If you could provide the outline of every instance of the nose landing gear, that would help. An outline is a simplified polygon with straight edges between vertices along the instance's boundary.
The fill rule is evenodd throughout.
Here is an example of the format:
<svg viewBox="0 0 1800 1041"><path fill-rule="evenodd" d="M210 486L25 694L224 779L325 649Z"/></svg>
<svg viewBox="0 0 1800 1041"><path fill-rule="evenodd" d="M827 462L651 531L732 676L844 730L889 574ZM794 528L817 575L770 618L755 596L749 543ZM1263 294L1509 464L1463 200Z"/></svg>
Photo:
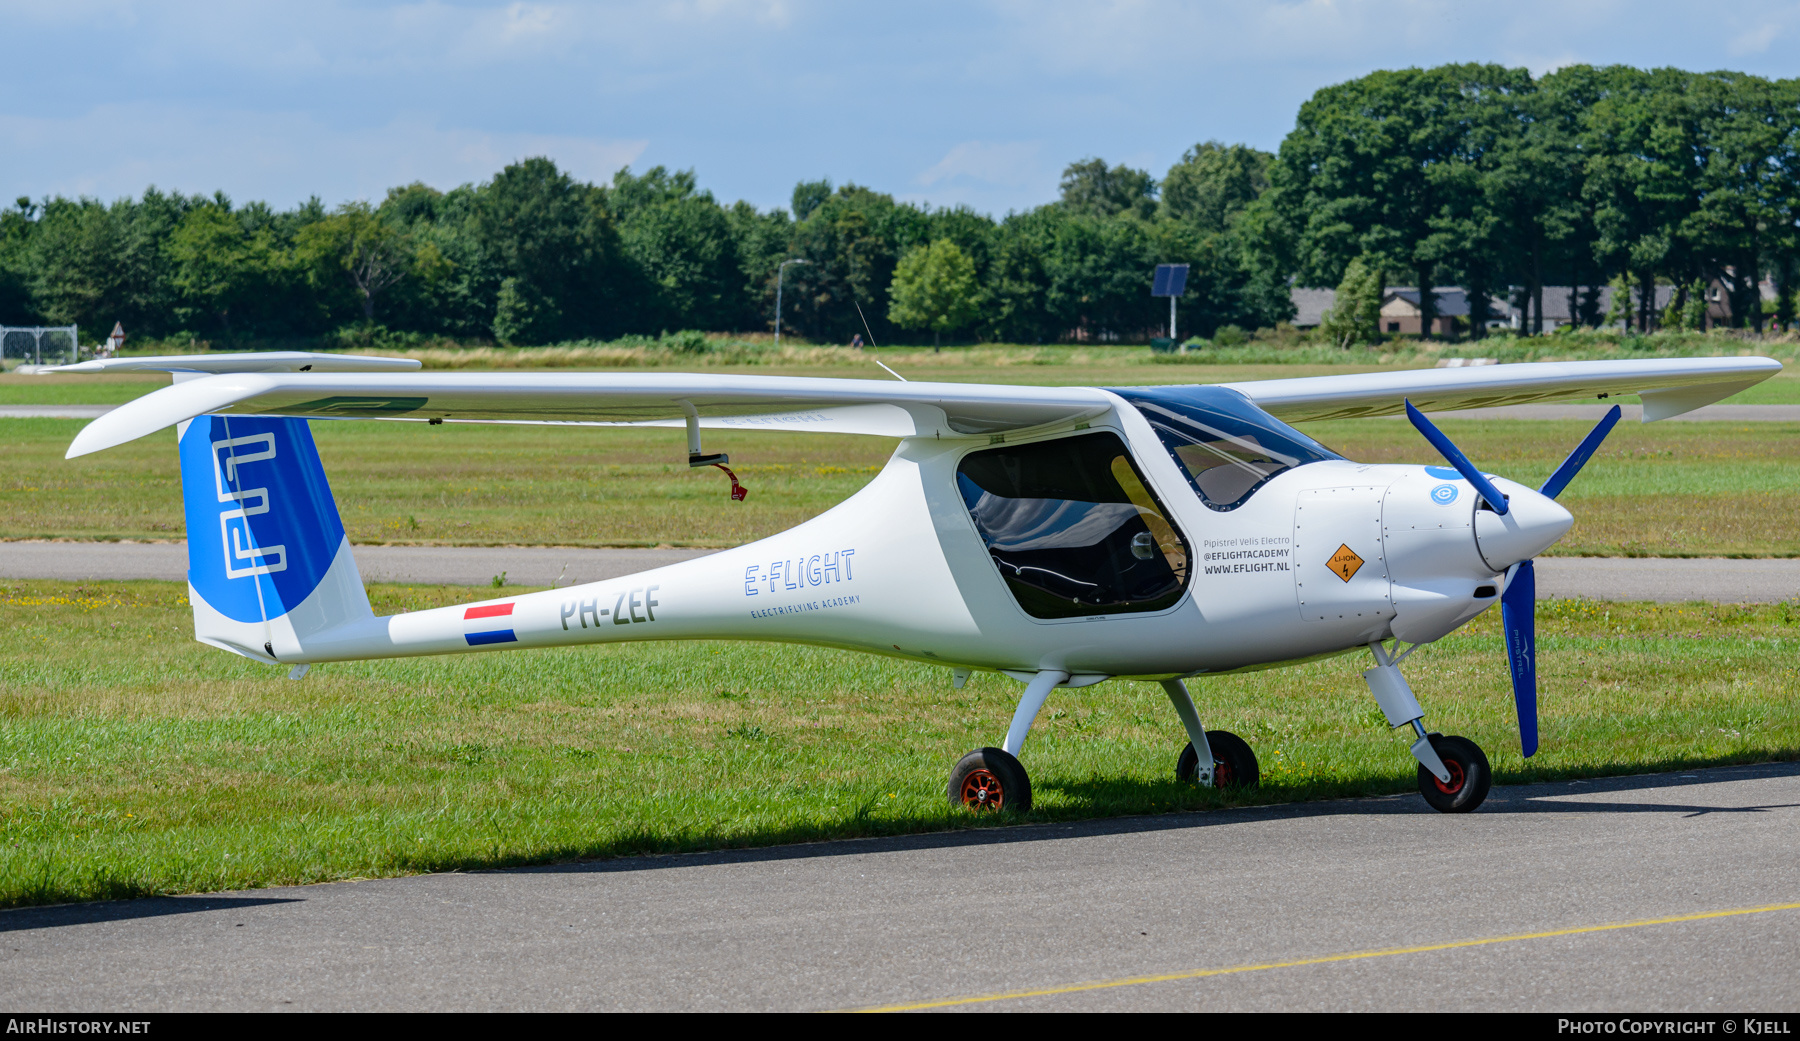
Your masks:
<svg viewBox="0 0 1800 1041"><path fill-rule="evenodd" d="M1418 768L1418 788L1428 804L1441 812L1456 813L1472 811L1482 803L1491 786L1491 771L1484 753L1475 743L1459 736L1430 733L1427 737L1450 776L1448 780L1441 780L1421 764Z"/></svg>
<svg viewBox="0 0 1800 1041"><path fill-rule="evenodd" d="M1418 644L1395 658L1379 641L1369 645L1378 665L1362 674L1392 728L1411 727L1417 736L1410 749L1418 764L1418 785L1428 804L1442 812L1471 812L1482 803L1491 785L1491 770L1482 749L1464 737L1427 733L1422 722L1423 712L1397 666Z"/></svg>

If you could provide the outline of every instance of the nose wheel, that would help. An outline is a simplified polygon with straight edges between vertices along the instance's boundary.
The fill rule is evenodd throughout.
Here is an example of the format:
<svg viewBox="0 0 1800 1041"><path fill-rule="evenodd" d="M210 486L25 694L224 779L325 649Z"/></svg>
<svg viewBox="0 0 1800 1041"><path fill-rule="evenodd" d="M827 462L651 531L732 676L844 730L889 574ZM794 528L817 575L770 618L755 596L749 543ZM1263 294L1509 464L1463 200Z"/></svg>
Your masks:
<svg viewBox="0 0 1800 1041"><path fill-rule="evenodd" d="M1206 731L1206 737L1214 759L1213 786L1217 788L1249 788L1257 786L1260 778L1259 767L1255 754L1248 744L1235 734L1220 730ZM1198 755L1192 742L1188 742L1178 760L1176 774L1178 780L1188 784L1195 781L1199 766Z"/></svg>
<svg viewBox="0 0 1800 1041"><path fill-rule="evenodd" d="M1491 771L1484 753L1475 743L1459 736L1449 736L1433 733L1428 736L1432 747L1438 754L1450 776L1449 781L1441 781L1422 765L1418 767L1418 786L1427 803L1441 812L1464 813L1473 811L1482 803L1491 786Z"/></svg>
<svg viewBox="0 0 1800 1041"><path fill-rule="evenodd" d="M978 813L1001 812L1024 814L1031 808L1031 788L1027 772L1014 756L999 748L989 747L970 752L961 759L951 774L947 794L950 804Z"/></svg>

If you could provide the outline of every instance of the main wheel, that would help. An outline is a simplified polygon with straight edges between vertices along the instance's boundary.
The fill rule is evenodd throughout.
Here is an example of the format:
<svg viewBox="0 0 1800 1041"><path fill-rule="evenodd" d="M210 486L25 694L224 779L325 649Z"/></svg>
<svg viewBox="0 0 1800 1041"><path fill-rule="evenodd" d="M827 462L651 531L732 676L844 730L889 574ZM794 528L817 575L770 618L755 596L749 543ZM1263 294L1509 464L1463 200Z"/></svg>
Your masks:
<svg viewBox="0 0 1800 1041"><path fill-rule="evenodd" d="M1421 764L1418 768L1418 786L1427 803L1441 812L1464 813L1473 811L1482 803L1491 786L1491 771L1485 755L1475 743L1459 736L1447 736L1434 733L1427 736L1450 774L1449 782L1442 782Z"/></svg>
<svg viewBox="0 0 1800 1041"><path fill-rule="evenodd" d="M947 793L950 804L979 812L987 811L1025 813L1031 808L1031 789L1028 774L1016 758L1002 749L989 747L970 752L959 761L950 777Z"/></svg>
<svg viewBox="0 0 1800 1041"><path fill-rule="evenodd" d="M1257 759L1248 744L1236 735L1226 731L1216 730L1205 733L1214 757L1214 788L1250 788L1258 785L1260 777ZM1176 774L1178 781L1192 783L1198 774L1198 754L1190 741L1177 761Z"/></svg>

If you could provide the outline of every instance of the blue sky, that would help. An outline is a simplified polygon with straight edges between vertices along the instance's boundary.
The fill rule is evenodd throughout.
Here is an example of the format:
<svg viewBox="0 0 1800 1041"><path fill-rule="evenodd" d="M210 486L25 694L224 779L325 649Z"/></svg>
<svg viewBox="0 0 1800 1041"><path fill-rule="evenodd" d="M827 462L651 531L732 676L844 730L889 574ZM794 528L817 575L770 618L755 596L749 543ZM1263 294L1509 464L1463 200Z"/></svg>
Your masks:
<svg viewBox="0 0 1800 1041"><path fill-rule="evenodd" d="M1091 155L1163 172L1194 142L1214 138L1275 149L1311 91L1380 68L1485 60L1542 71L1577 62L1736 70L1791 77L1800 53L1800 3L1546 2L1469 3L1301 0L1293 3L1013 0L876 4L806 0L671 0L615 3L139 2L132 0L0 1L0 195L135 195L147 185L289 206L315 193L331 205L418 179L441 188L485 179L508 161L542 153L584 179L606 180L619 166L689 168L721 199L784 206L796 181L821 177L864 184L904 198L1001 214L1051 200L1064 165Z"/></svg>

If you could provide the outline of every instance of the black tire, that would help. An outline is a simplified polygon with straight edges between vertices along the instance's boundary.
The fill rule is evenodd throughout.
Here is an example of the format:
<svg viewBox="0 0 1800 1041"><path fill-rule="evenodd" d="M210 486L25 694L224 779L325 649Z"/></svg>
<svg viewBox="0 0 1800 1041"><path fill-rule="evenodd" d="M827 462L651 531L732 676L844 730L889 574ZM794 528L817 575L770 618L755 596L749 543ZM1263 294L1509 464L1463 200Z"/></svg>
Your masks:
<svg viewBox="0 0 1800 1041"><path fill-rule="evenodd" d="M950 776L947 795L952 806L965 808L975 812L1000 812L1022 814L1030 812L1032 797L1028 773L1015 757L1000 748L989 747L967 753L958 763Z"/></svg>
<svg viewBox="0 0 1800 1041"><path fill-rule="evenodd" d="M1477 745L1465 738L1432 733L1428 735L1432 746L1452 775L1450 784L1443 784L1421 764L1418 768L1418 786L1427 803L1439 811L1449 813L1466 813L1475 810L1484 800L1491 786L1491 770L1485 755Z"/></svg>
<svg viewBox="0 0 1800 1041"><path fill-rule="evenodd" d="M1259 785L1260 773L1256 756L1247 743L1236 735L1226 731L1207 731L1207 739L1215 760L1214 786L1220 788L1251 788ZM1190 741L1179 757L1176 769L1177 779L1185 783L1194 783L1198 772L1198 754Z"/></svg>

